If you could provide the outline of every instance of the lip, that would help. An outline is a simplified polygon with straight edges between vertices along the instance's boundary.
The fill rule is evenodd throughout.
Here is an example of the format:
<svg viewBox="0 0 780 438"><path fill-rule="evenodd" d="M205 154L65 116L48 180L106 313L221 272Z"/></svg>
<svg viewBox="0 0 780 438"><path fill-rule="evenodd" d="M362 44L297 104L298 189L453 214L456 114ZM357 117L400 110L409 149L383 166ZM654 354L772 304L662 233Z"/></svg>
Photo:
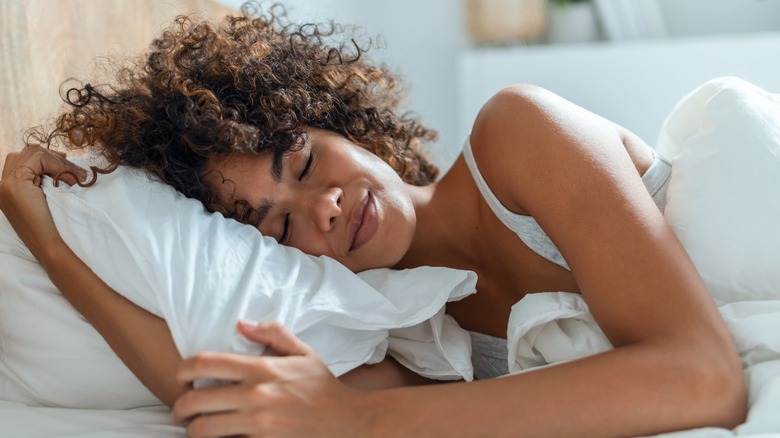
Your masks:
<svg viewBox="0 0 780 438"><path fill-rule="evenodd" d="M374 197L368 192L366 198L354 208L350 220L351 238L349 251L353 251L359 248L369 241L374 235L378 228L378 213Z"/></svg>

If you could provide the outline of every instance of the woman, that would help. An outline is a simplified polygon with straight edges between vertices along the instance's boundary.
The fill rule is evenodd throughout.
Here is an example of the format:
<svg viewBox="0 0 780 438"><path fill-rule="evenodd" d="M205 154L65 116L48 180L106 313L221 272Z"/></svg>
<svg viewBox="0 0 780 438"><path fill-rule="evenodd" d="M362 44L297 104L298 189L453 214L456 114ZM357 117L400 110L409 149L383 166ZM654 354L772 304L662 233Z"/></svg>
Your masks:
<svg viewBox="0 0 780 438"><path fill-rule="evenodd" d="M638 435L702 426L735 427L745 415L745 385L733 343L695 268L659 212L665 179L655 188L648 182L669 167L643 142L624 129L546 91L528 85L506 88L484 104L461 157L440 181L418 149L433 133L397 111L400 93L390 74L369 64L356 44L351 58L330 46L317 26L285 27L274 14L256 19L234 18L222 29L183 21L157 41L142 70L130 70L110 93L87 86L73 97L74 110L61 117L53 134L73 147L89 146L103 152L109 163L141 167L215 210L258 227L263 233L312 254L332 256L354 271L378 267L446 266L477 271L479 294L447 307L464 328L502 338L511 306L527 293L561 290L581 293L615 350L531 373L475 382L362 392L339 383L306 346L274 324L238 325L247 338L272 346L283 357L255 358L206 353L181 362L163 322L128 303L88 271L59 238L37 187L41 175L74 170L60 157L33 146L7 160L0 186L0 207L65 296L91 321L125 362L163 400L173 405L176 419L194 418L188 429L191 435L409 436ZM236 381L233 386L189 390L187 384L200 377ZM142 341L128 328L142 324L151 335ZM405 384L405 376L395 375L378 386Z"/></svg>

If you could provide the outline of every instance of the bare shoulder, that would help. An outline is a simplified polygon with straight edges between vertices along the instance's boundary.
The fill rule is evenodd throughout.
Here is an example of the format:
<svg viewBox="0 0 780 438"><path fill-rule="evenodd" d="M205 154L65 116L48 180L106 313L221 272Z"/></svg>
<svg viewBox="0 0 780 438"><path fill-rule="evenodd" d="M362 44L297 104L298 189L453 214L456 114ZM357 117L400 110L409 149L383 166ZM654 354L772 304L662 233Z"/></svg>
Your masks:
<svg viewBox="0 0 780 438"><path fill-rule="evenodd" d="M638 176L632 158L626 150L624 143L629 133L617 125L543 88L531 85L516 85L505 88L492 97L483 107L474 123L470 139L473 151L481 171L493 190L506 206L512 210L526 212L533 208L533 198L524 199L523 192L538 193L540 186L560 185L564 180L572 178L578 173L583 177L592 172L613 172L617 169L624 168L629 178Z"/></svg>

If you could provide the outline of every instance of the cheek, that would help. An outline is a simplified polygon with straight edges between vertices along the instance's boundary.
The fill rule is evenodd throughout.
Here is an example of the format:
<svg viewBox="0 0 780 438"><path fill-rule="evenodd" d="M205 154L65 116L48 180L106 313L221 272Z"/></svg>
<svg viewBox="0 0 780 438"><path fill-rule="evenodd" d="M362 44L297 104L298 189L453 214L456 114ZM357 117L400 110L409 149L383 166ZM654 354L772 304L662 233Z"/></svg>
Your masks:
<svg viewBox="0 0 780 438"><path fill-rule="evenodd" d="M386 212L388 217L385 219L388 230L394 233L407 234L413 231L416 217L413 206L410 200L404 197L396 195L388 198L388 208Z"/></svg>
<svg viewBox="0 0 780 438"><path fill-rule="evenodd" d="M385 266L392 266L398 263L410 247L415 232L416 224L416 216L411 199L406 194L406 189L402 187L393 191L392 196L386 198L387 204L382 218L383 226L381 244L376 249L378 257L382 257Z"/></svg>
<svg viewBox="0 0 780 438"><path fill-rule="evenodd" d="M290 241L289 245L294 247L309 255L317 257L320 256L327 256L333 258L337 258L331 249L329 244L321 235L303 232L299 232L297 236Z"/></svg>
<svg viewBox="0 0 780 438"><path fill-rule="evenodd" d="M312 246L310 240L301 238L297 238L286 245L296 248L309 255L316 256L321 255L317 249Z"/></svg>
<svg viewBox="0 0 780 438"><path fill-rule="evenodd" d="M266 220L257 228L262 235L276 239L275 235L272 230L270 226L268 224L268 220Z"/></svg>

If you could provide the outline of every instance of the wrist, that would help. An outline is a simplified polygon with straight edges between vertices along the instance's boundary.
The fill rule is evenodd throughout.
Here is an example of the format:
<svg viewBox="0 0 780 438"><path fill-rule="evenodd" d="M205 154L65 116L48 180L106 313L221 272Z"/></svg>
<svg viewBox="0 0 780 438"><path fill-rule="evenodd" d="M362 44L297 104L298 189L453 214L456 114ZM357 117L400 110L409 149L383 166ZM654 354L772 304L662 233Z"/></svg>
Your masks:
<svg viewBox="0 0 780 438"><path fill-rule="evenodd" d="M57 236L40 242L36 250L31 249L31 251L39 262L47 272L52 272L65 258L74 256L71 250L67 245L59 236Z"/></svg>

